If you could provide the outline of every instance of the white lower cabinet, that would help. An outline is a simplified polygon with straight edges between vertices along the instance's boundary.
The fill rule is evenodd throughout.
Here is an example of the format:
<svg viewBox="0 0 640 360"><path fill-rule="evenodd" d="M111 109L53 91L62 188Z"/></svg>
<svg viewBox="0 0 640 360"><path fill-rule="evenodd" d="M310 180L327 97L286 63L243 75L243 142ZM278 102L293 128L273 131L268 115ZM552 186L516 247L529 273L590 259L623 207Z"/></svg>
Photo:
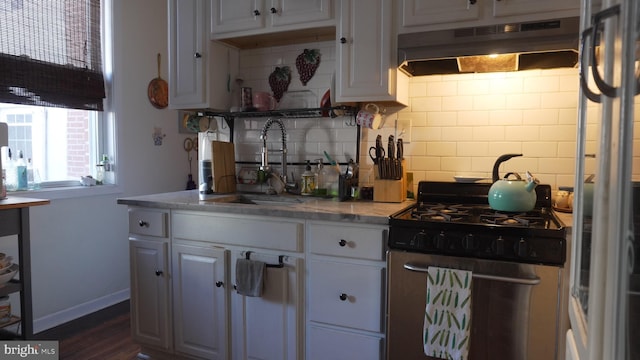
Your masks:
<svg viewBox="0 0 640 360"><path fill-rule="evenodd" d="M174 333L175 351L181 353L207 359L228 359L229 327L228 311L229 297L226 289L229 285L227 270L228 266L229 250L204 244L197 246L173 242L172 249L172 268Z"/></svg>
<svg viewBox="0 0 640 360"><path fill-rule="evenodd" d="M317 359L371 360L384 358L386 245L387 226L301 220L276 217L233 215L194 211L145 209L133 207L129 211L129 234L131 273L131 321L133 340L141 345L141 352L152 359L279 360ZM237 294L235 267L237 259L248 257L268 264L262 297L249 297Z"/></svg>
<svg viewBox="0 0 640 360"><path fill-rule="evenodd" d="M283 256L283 267L267 267L264 291L261 297L247 297L233 291L231 295L233 354L235 359L291 360L302 359L303 326L302 322L304 308L302 286L300 281L303 277L303 259L289 256ZM250 257L270 264L277 265L279 255L265 255L261 253L255 253ZM232 271L232 282L235 283L235 271ZM243 256L239 252L238 257Z"/></svg>
<svg viewBox="0 0 640 360"><path fill-rule="evenodd" d="M170 286L168 275L168 241L160 239L145 239L132 234L129 238L131 287L130 285L132 339L136 342L165 350L171 350L172 346L170 329L171 325L169 293Z"/></svg>
<svg viewBox="0 0 640 360"><path fill-rule="evenodd" d="M308 310L307 359L380 359L384 358L385 300L385 278L386 264L383 258L388 228L377 226L353 225L341 223L321 222L314 221L307 224L307 242L310 253L308 257Z"/></svg>

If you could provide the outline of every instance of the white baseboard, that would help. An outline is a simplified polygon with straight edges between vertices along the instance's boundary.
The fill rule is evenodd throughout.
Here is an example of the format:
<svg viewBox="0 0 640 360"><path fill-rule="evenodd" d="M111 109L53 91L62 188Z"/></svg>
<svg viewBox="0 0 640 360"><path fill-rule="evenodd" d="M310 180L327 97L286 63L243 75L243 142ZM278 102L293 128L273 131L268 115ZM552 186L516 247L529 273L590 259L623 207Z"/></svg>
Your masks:
<svg viewBox="0 0 640 360"><path fill-rule="evenodd" d="M34 320L34 333L38 333L87 315L129 299L130 297L130 289L125 289L118 292L107 295L103 297L92 300L52 314L46 315L40 318Z"/></svg>

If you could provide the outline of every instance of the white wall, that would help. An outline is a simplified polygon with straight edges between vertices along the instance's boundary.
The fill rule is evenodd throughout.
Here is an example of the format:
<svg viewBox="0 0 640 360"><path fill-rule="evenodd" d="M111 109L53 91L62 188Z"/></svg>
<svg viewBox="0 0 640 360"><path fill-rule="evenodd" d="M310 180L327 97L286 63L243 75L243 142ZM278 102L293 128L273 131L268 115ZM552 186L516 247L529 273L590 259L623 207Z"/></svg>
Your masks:
<svg viewBox="0 0 640 360"><path fill-rule="evenodd" d="M128 298L129 294L129 264L126 207L115 203L119 197L180 190L186 185L188 169L187 157L182 148L183 135L178 133L177 111L154 109L147 99L147 83L157 75L156 54L161 53L163 78L167 78L167 2L152 0L114 0L114 82L113 87L117 140L117 167L119 178L117 193L52 200L50 205L32 208L31 217L33 304L36 333ZM161 127L166 135L162 146L154 146L152 137L153 127ZM32 196L46 198L46 191Z"/></svg>

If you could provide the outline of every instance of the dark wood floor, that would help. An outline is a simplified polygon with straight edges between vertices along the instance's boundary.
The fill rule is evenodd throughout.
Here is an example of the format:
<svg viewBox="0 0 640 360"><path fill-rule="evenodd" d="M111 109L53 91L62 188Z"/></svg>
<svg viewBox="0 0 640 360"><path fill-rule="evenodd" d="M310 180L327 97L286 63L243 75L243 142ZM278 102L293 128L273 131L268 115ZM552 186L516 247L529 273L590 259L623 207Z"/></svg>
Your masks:
<svg viewBox="0 0 640 360"><path fill-rule="evenodd" d="M130 320L127 302L113 307L60 326L35 335L38 339L47 340L59 340L59 359L70 360L131 360L135 358L141 348L132 342L130 334Z"/></svg>
<svg viewBox="0 0 640 360"><path fill-rule="evenodd" d="M61 339L59 343L60 359L71 360L105 359L106 360L130 360L135 359L140 349L138 345L134 344L131 339L130 332L129 315L125 314L97 325L70 337Z"/></svg>

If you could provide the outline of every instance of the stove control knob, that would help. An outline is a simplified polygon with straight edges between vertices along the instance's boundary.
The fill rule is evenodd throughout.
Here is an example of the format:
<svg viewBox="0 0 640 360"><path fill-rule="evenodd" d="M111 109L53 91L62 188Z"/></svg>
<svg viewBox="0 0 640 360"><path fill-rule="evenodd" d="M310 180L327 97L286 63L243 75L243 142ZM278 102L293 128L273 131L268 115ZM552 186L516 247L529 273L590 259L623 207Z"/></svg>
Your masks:
<svg viewBox="0 0 640 360"><path fill-rule="evenodd" d="M528 255L528 245L524 238L520 238L516 246L517 247L516 252L519 257L527 257Z"/></svg>
<svg viewBox="0 0 640 360"><path fill-rule="evenodd" d="M476 247L475 240L473 234L466 234L463 239L462 244L465 250L470 251L475 249Z"/></svg>
<svg viewBox="0 0 640 360"><path fill-rule="evenodd" d="M505 242L501 235L495 241L495 254L498 255L503 255L504 253L504 244Z"/></svg>
<svg viewBox="0 0 640 360"><path fill-rule="evenodd" d="M435 244L437 249L439 250L443 250L445 249L447 244L446 237L444 231L441 231L437 236L436 234Z"/></svg>
<svg viewBox="0 0 640 360"><path fill-rule="evenodd" d="M410 246L413 248L421 249L426 247L426 233L422 229L419 233L415 234L411 241L410 242Z"/></svg>

